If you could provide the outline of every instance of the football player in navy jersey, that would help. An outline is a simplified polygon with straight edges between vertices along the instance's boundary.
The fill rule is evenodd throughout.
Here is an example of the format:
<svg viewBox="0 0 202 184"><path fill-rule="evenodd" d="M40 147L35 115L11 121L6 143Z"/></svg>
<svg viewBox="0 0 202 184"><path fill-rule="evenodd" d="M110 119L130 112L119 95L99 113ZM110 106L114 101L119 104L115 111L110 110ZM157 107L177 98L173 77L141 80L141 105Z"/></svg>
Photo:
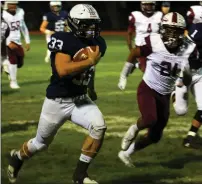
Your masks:
<svg viewBox="0 0 202 184"><path fill-rule="evenodd" d="M195 101L197 105L197 110L193 118L191 127L190 128L186 137L183 141L183 146L187 148L196 148L194 149L202 148L202 143L200 139L197 139L197 133L202 123L202 69L202 21L201 19L201 23L191 24L188 27L188 34L185 39L184 42L184 46L182 50L186 55L186 50L190 50L193 51L189 58L189 62L190 68L192 72L192 80L188 89L185 85L181 85L178 82L175 90L172 94L173 101L174 103L173 104L175 111L178 115L184 115L187 113L188 109L188 101L187 96L188 90L190 88L193 95L194 95ZM194 42L196 44L190 44Z"/></svg>
<svg viewBox="0 0 202 184"><path fill-rule="evenodd" d="M47 13L43 16L43 20L40 27L40 31L46 35L46 38L47 44L50 40L50 36L55 32L60 32L67 31L67 17L68 13L67 12L62 10L62 3L59 1L51 1L50 3L50 7L51 11ZM50 60L50 52L48 49L47 52L45 59L45 63L46 61L48 63Z"/></svg>
<svg viewBox="0 0 202 184"><path fill-rule="evenodd" d="M68 21L71 32L59 32L52 34L48 47L51 52L51 59L52 75L46 91L46 95L40 117L36 136L24 143L20 149L11 151L8 169L8 177L11 182L15 182L19 171L24 161L30 158L38 152L49 147L57 132L60 127L68 120L88 130L89 134L84 141L81 151L81 154L77 166L73 175L73 179L74 183L83 184L97 184L97 182L89 178L87 171L90 164L99 151L102 145L105 133L107 127L101 112L95 103L93 103L87 95L87 86L93 70L100 58L104 56L106 49L106 44L104 39L100 35L100 23L101 21L97 12L91 5L85 4L78 4L71 9L68 17ZM74 58L85 48L87 50L88 56L84 60L75 62ZM90 46L96 46L95 52L88 48Z"/></svg>

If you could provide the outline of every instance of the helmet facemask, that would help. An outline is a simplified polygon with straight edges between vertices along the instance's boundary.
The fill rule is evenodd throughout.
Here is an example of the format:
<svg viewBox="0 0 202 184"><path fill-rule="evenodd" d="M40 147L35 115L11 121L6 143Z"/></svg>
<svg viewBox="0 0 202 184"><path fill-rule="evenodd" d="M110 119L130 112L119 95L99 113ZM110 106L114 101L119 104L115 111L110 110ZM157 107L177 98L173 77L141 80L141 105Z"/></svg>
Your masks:
<svg viewBox="0 0 202 184"><path fill-rule="evenodd" d="M152 16L154 14L155 10L155 3L153 2L141 2L141 9L144 15L148 16Z"/></svg>
<svg viewBox="0 0 202 184"><path fill-rule="evenodd" d="M50 6L51 11L55 13L56 13L60 12L62 7L59 5L53 5L55 6Z"/></svg>
<svg viewBox="0 0 202 184"><path fill-rule="evenodd" d="M50 7L51 11L55 13L59 13L61 11L62 7L62 2L60 1L51 1L50 3Z"/></svg>
<svg viewBox="0 0 202 184"><path fill-rule="evenodd" d="M15 15L16 13L17 7L17 3L9 3L8 1L7 6L7 10L10 14Z"/></svg>
<svg viewBox="0 0 202 184"><path fill-rule="evenodd" d="M162 25L160 29L160 31L161 37L166 47L171 50L178 48L182 42L184 35L184 28L174 26L166 25Z"/></svg>
<svg viewBox="0 0 202 184"><path fill-rule="evenodd" d="M69 25L71 29L75 34L76 36L80 38L84 38L88 39L98 37L100 34L100 30L101 32L100 26L101 20L99 19L74 19L76 18L71 19L70 16L68 19Z"/></svg>

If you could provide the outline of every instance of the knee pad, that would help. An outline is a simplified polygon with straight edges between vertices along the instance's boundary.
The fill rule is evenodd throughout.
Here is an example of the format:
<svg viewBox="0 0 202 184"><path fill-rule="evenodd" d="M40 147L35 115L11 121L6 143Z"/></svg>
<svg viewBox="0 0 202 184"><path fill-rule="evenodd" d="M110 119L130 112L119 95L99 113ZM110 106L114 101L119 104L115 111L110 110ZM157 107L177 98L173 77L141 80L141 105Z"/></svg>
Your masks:
<svg viewBox="0 0 202 184"><path fill-rule="evenodd" d="M178 106L177 105L175 102L173 105L175 112L178 116L183 116L187 113L188 109L187 107L180 106L182 107Z"/></svg>
<svg viewBox="0 0 202 184"><path fill-rule="evenodd" d="M98 140L103 138L106 130L107 128L107 127L105 124L101 127L91 126L90 130L89 133L90 131L90 136L94 138L94 139L98 139Z"/></svg>
<svg viewBox="0 0 202 184"><path fill-rule="evenodd" d="M195 115L194 118L196 120L202 124L202 110L198 110Z"/></svg>

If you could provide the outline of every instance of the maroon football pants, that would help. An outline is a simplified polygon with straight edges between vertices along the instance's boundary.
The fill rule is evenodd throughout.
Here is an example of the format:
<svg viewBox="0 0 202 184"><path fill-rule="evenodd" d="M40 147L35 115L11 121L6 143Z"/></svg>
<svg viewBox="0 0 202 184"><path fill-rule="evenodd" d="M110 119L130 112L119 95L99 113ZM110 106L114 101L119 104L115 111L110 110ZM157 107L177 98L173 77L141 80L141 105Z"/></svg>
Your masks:
<svg viewBox="0 0 202 184"><path fill-rule="evenodd" d="M137 96L138 103L139 109L141 113L141 117L138 122L138 127L140 127L140 129L149 128L148 135L153 141L153 142L157 142L161 139L163 131L163 130L167 124L169 118L170 110L170 95L162 95L158 93L154 90L152 89L142 80L138 87Z"/></svg>
<svg viewBox="0 0 202 184"><path fill-rule="evenodd" d="M12 49L8 47L8 57L11 64L17 64L17 67L20 68L23 66L24 62L24 51L21 45L17 45L16 43L16 48L14 49Z"/></svg>

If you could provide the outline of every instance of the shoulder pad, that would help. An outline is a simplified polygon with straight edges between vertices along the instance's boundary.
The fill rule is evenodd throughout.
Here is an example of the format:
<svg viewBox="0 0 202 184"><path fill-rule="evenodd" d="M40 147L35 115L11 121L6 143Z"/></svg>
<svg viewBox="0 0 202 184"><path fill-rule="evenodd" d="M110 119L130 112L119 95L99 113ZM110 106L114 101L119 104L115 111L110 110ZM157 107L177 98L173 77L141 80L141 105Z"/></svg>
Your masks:
<svg viewBox="0 0 202 184"><path fill-rule="evenodd" d="M17 13L21 14L23 17L25 13L23 9L21 8L17 8Z"/></svg>
<svg viewBox="0 0 202 184"><path fill-rule="evenodd" d="M105 40L103 37L99 36L100 37L96 38L97 44L99 45L100 53L101 51L101 56L102 58L105 54L107 47Z"/></svg>
<svg viewBox="0 0 202 184"><path fill-rule="evenodd" d="M61 52L70 55L72 58L76 52L82 48L85 47L80 40L71 33L67 32L58 32L51 35L51 40L48 44L48 49L52 52Z"/></svg>

